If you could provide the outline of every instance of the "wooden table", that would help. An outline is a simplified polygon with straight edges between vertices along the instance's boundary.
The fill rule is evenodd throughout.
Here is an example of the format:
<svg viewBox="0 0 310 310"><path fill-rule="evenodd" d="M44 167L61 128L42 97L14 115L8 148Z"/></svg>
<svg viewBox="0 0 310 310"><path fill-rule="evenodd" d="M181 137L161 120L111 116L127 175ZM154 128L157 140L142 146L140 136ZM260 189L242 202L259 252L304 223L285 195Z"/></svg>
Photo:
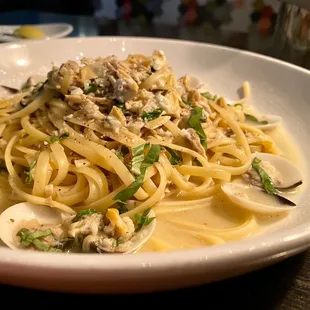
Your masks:
<svg viewBox="0 0 310 310"><path fill-rule="evenodd" d="M211 310L223 309L228 310L232 309L261 310L306 310L310 309L310 250L309 250L272 266L238 277L223 281L191 288L173 291L148 294L134 295L125 296L121 295L114 296L108 295L76 295L61 293L47 292L8 286L4 285L0 285L1 296L4 297L10 295L15 299L17 303L24 304L41 305L43 309L47 306L51 307L68 306L70 310L77 306L87 305L90 310L90 300L92 304L101 305L104 310L105 305L115 305L117 310L121 308L125 309L130 305L143 308L152 305L158 305L159 309L168 304L181 304L187 301L191 303L191 309L198 307L202 309Z"/></svg>

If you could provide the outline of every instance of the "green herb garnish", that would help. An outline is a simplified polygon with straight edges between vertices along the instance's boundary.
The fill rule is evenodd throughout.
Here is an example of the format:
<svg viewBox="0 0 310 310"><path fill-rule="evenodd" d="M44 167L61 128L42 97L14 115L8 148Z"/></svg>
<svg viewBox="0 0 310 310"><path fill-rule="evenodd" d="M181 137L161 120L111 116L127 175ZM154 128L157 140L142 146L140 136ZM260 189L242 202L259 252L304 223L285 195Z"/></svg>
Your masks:
<svg viewBox="0 0 310 310"><path fill-rule="evenodd" d="M269 194L274 195L278 193L278 192L273 185L272 179L270 177L260 166L261 160L256 157L255 157L252 163L252 168L259 174L264 190Z"/></svg>
<svg viewBox="0 0 310 310"><path fill-rule="evenodd" d="M183 101L185 100L181 101L186 105L192 107L193 106L191 102L192 101Z"/></svg>
<svg viewBox="0 0 310 310"><path fill-rule="evenodd" d="M50 136L52 137L48 137L46 140L49 144L53 144L54 143L59 142L59 137L55 136Z"/></svg>
<svg viewBox="0 0 310 310"><path fill-rule="evenodd" d="M262 121L258 121L258 120L255 116L248 114L244 114L246 119L246 120L254 122L260 124L264 125L268 124L268 121L264 120Z"/></svg>
<svg viewBox="0 0 310 310"><path fill-rule="evenodd" d="M176 151L175 151L172 149L168 147L165 147L167 151L168 151L171 156L170 159L170 163L173 165L180 165L182 162L181 158L179 156Z"/></svg>
<svg viewBox="0 0 310 310"><path fill-rule="evenodd" d="M25 182L26 184L30 184L31 183L33 179L32 175L32 171L34 168L37 162L37 160L35 160L30 164L29 169L28 171L24 171L25 176L26 174Z"/></svg>
<svg viewBox="0 0 310 310"><path fill-rule="evenodd" d="M96 92L98 88L97 84L93 83L90 83L87 89L84 90L84 94L94 93Z"/></svg>
<svg viewBox="0 0 310 310"><path fill-rule="evenodd" d="M198 166L202 167L202 165L199 160L198 161L196 157L193 161L193 163L194 163Z"/></svg>
<svg viewBox="0 0 310 310"><path fill-rule="evenodd" d="M73 218L72 223L76 222L80 220L81 220L82 217L86 215L91 215L97 213L99 213L94 209L84 209L77 213L75 217Z"/></svg>
<svg viewBox="0 0 310 310"><path fill-rule="evenodd" d="M212 94L208 92L203 92L205 93L201 93L202 96L209 100L216 100L217 98L217 96L216 95L212 95Z"/></svg>
<svg viewBox="0 0 310 310"><path fill-rule="evenodd" d="M117 210L118 209L120 214L126 213L128 210L127 206L126 208L126 203L125 203L121 201L119 201L118 204Z"/></svg>
<svg viewBox="0 0 310 310"><path fill-rule="evenodd" d="M61 140L65 139L69 137L69 133L67 132L62 133L59 137L59 140Z"/></svg>
<svg viewBox="0 0 310 310"><path fill-rule="evenodd" d="M244 106L240 103L238 103L234 105L234 107L239 108L240 107L242 111L243 107Z"/></svg>
<svg viewBox="0 0 310 310"><path fill-rule="evenodd" d="M133 182L126 188L115 196L113 200L124 202L125 202L136 193L143 183L147 168L153 164L153 163L158 161L161 148L159 145L152 145L149 150L147 155L141 164L140 169L140 174L136 177L134 182Z"/></svg>
<svg viewBox="0 0 310 310"><path fill-rule="evenodd" d="M151 209L149 208L145 210L142 215L138 214L135 214L135 219L137 224L137 228L135 229L135 233L136 232L140 231L143 226L146 226L150 224L155 218L156 217L148 217L148 215Z"/></svg>
<svg viewBox="0 0 310 310"><path fill-rule="evenodd" d="M49 137L45 140L50 144L52 144L60 141L61 140L65 139L69 137L69 133L67 132L65 132L63 133L59 136L60 137L54 136Z"/></svg>
<svg viewBox="0 0 310 310"><path fill-rule="evenodd" d="M194 129L199 136L200 138L201 144L206 148L207 146L206 135L201 125L202 113L203 109L200 107L196 107L191 110L191 115L188 121L189 126Z"/></svg>
<svg viewBox="0 0 310 310"><path fill-rule="evenodd" d="M115 153L118 158L123 162L121 163L125 163L124 156L122 151L122 147L120 146L119 148L115 150Z"/></svg>
<svg viewBox="0 0 310 310"><path fill-rule="evenodd" d="M142 119L144 119L149 120L147 121L153 120L159 117L163 111L163 109L161 108L157 108L159 109L156 109L148 113L147 112L143 112L142 115Z"/></svg>
<svg viewBox="0 0 310 310"><path fill-rule="evenodd" d="M40 231L32 232L25 228L22 228L17 234L20 238L20 243L25 246L29 246L32 244L37 250L47 252L61 252L61 250L52 247L46 244L40 240L38 239L43 238L52 235L53 235L52 230L48 229L44 231Z"/></svg>
<svg viewBox="0 0 310 310"><path fill-rule="evenodd" d="M125 159L125 154L126 156L129 152L128 148L125 146L119 146L115 151L116 156L120 159L123 164L129 169L127 170L131 170L131 165L127 163Z"/></svg>
<svg viewBox="0 0 310 310"><path fill-rule="evenodd" d="M142 144L134 148L132 152L132 159L131 170L134 174L138 175L142 172L140 172L140 167L144 159L144 153L146 148L149 147L149 143L144 143L146 144Z"/></svg>
<svg viewBox="0 0 310 310"><path fill-rule="evenodd" d="M119 102L118 100L114 99L113 100L113 106L115 106L122 110L125 110L126 108L125 103Z"/></svg>
<svg viewBox="0 0 310 310"><path fill-rule="evenodd" d="M38 231L31 233L28 229L24 228L22 228L17 234L21 239L21 241L20 241L23 245L28 246L32 243L33 243L33 240L39 238L48 236L52 234L52 230L48 229L44 231Z"/></svg>

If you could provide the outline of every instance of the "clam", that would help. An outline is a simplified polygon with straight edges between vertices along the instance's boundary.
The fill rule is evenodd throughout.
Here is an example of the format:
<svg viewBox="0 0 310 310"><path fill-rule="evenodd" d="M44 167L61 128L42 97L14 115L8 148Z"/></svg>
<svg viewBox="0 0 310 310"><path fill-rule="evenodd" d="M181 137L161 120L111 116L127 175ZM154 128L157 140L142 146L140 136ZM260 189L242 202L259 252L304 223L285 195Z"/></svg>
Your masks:
<svg viewBox="0 0 310 310"><path fill-rule="evenodd" d="M29 223L36 223L36 227L39 225L44 226L44 230L53 227L59 226L67 220L72 220L73 216L70 214L65 213L58 209L40 205L36 205L28 202L22 202L8 208L0 214L0 238L6 245L12 249L22 249L19 245L19 237L16 236L21 229L25 227L29 228ZM138 232L134 233L130 241L130 245L127 247L123 247L125 251L104 251L106 252L127 254L136 252L151 236L156 226L156 218L150 223L150 224L141 228ZM154 217L156 216L152 209L148 214L149 217Z"/></svg>
<svg viewBox="0 0 310 310"><path fill-rule="evenodd" d="M286 201L276 195L270 195L266 193L261 189L255 187L251 185L247 185L240 183L229 182L231 183L226 183L221 186L223 191L232 202L239 206L243 208L257 213L268 214L276 214L289 211L296 207L296 205L288 205Z"/></svg>
<svg viewBox="0 0 310 310"><path fill-rule="evenodd" d="M267 114L260 114L253 110L253 107L250 105L238 102L231 105L233 106L233 107L241 109L244 113L245 119L245 123L262 130L265 131L269 130L274 129L282 122L282 117L278 116L279 115Z"/></svg>
<svg viewBox="0 0 310 310"><path fill-rule="evenodd" d="M283 119L279 116L271 114L262 115L246 114L245 112L245 122L255 127L264 131L274 129L279 125L282 120Z"/></svg>
<svg viewBox="0 0 310 310"><path fill-rule="evenodd" d="M296 166L288 160L281 156L265 153L256 152L252 154L252 161L256 158L259 160L259 167L267 174L267 178L265 178L265 186L271 182L271 188L265 188L261 180L261 176L257 172L252 166L244 176L243 182L233 181L222 185L221 187L223 191L232 202L248 210L259 213L270 214L289 211L296 207L296 204L290 200L293 195L295 193L289 193L290 199L287 198L286 191L290 189L294 189L302 184L302 174Z"/></svg>
<svg viewBox="0 0 310 310"><path fill-rule="evenodd" d="M271 171L266 171L270 176L273 180L273 184L276 189L286 190L294 188L302 184L303 177L300 171L297 166L287 159L281 156L268 153L256 152L252 154L252 159L257 158L259 159L270 167L271 167ZM277 179L273 178L274 173L278 174L277 175Z"/></svg>

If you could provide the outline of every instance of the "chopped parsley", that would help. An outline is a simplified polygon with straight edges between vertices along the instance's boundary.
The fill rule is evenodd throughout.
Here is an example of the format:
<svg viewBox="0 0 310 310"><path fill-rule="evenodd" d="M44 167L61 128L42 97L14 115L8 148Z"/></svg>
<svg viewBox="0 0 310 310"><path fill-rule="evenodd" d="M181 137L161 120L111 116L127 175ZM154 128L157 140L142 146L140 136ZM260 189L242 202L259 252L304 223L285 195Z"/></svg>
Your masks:
<svg viewBox="0 0 310 310"><path fill-rule="evenodd" d="M268 121L266 120L260 121L254 116L250 114L244 113L245 119L248 121L263 125L267 125L268 123ZM243 110L243 105L240 103L238 103L233 106L233 107Z"/></svg>
<svg viewBox="0 0 310 310"><path fill-rule="evenodd" d="M196 107L191 110L191 115L188 121L188 123L189 127L193 128L199 136L200 137L200 141L203 147L206 148L207 146L206 135L201 125L202 113L203 109L200 107Z"/></svg>
<svg viewBox="0 0 310 310"><path fill-rule="evenodd" d="M147 112L143 112L142 115L142 119L150 121L151 120L153 120L159 117L163 111L163 109L162 108L158 108L148 113Z"/></svg>
<svg viewBox="0 0 310 310"><path fill-rule="evenodd" d="M131 170L134 174L138 175L141 173L140 168L145 156L144 151L145 153L146 148L149 147L149 143L144 143L146 144L142 144L134 148L133 147L132 156Z"/></svg>
<svg viewBox="0 0 310 310"><path fill-rule="evenodd" d="M178 165L182 164L182 161L180 157L177 152L172 149L168 147L165 147L167 151L168 151L171 156L170 157L170 163L173 165Z"/></svg>
<svg viewBox="0 0 310 310"><path fill-rule="evenodd" d="M59 142L59 137L55 136L50 136L52 137L48 137L46 140L49 144L53 144L54 143Z"/></svg>
<svg viewBox="0 0 310 310"><path fill-rule="evenodd" d="M34 160L34 162L33 160L29 167L29 170L28 171L24 171L25 176L26 174L25 182L26 184L30 184L31 183L33 179L32 175L32 171L36 165L37 161L38 160Z"/></svg>
<svg viewBox="0 0 310 310"><path fill-rule="evenodd" d="M84 90L84 94L86 94L95 93L98 89L98 87L96 83L90 83L87 89Z"/></svg>
<svg viewBox="0 0 310 310"><path fill-rule="evenodd" d="M194 164L195 162L196 166L200 166L201 168L202 165L198 159L196 157L193 161Z"/></svg>
<svg viewBox="0 0 310 310"><path fill-rule="evenodd" d="M140 214L135 214L135 220L137 225L137 229L136 227L135 232L136 232L140 231L143 226L146 226L150 224L155 218L156 217L148 217L148 215L151 209L149 208L145 210L142 215Z"/></svg>
<svg viewBox="0 0 310 310"><path fill-rule="evenodd" d="M125 163L123 151L122 153L122 147L120 146L119 148L115 150L115 153L118 158L123 162L121 163Z"/></svg>
<svg viewBox="0 0 310 310"><path fill-rule="evenodd" d="M72 219L72 223L74 223L82 219L83 216L87 215L91 215L99 212L94 209L85 209L83 210L82 210L76 214L76 216Z"/></svg>
<svg viewBox="0 0 310 310"><path fill-rule="evenodd" d="M192 107L193 106L191 102L192 101L183 101L185 100L181 101L186 105L190 107Z"/></svg>
<svg viewBox="0 0 310 310"><path fill-rule="evenodd" d="M243 109L243 105L240 103L238 103L233 106L239 109L239 107L242 111Z"/></svg>
<svg viewBox="0 0 310 310"><path fill-rule="evenodd" d="M128 210L127 206L126 208L126 203L122 202L123 201L118 201L118 205L117 209L118 209L120 214L126 213Z"/></svg>
<svg viewBox="0 0 310 310"><path fill-rule="evenodd" d="M62 133L58 138L58 136L54 136L48 137L46 141L50 144L52 144L60 141L69 137L69 133L67 132Z"/></svg>
<svg viewBox="0 0 310 310"><path fill-rule="evenodd" d="M118 100L114 99L113 100L113 106L115 106L122 110L126 110L126 108L125 103L119 102Z"/></svg>
<svg viewBox="0 0 310 310"><path fill-rule="evenodd" d="M256 157L255 157L252 163L252 168L257 172L260 177L263 187L266 193L273 195L277 194L278 192L273 185L272 179L270 177L264 170L260 165L261 161L261 160Z"/></svg>
<svg viewBox="0 0 310 310"><path fill-rule="evenodd" d="M244 113L246 121L247 120L258 124L267 125L268 123L268 121L264 120L263 121L259 121L255 116L248 114Z"/></svg>
<svg viewBox="0 0 310 310"><path fill-rule="evenodd" d="M148 153L141 164L140 169L140 174L136 176L135 181L133 182L126 188L122 191L117 194L114 198L114 200L118 201L125 202L131 197L135 194L142 185L143 184L145 175L148 167L152 165L153 163L158 161L161 148L159 145L152 145L149 150Z"/></svg>
<svg viewBox="0 0 310 310"><path fill-rule="evenodd" d="M67 132L65 132L63 133L59 136L60 141L61 140L62 140L69 137L69 133Z"/></svg>
<svg viewBox="0 0 310 310"><path fill-rule="evenodd" d="M42 231L38 231L32 232L25 228L22 228L17 234L20 238L20 243L25 246L27 247L28 246L33 245L37 250L45 252L61 252L61 250L50 246L39 239L52 235L53 235L52 231L49 229Z"/></svg>
<svg viewBox="0 0 310 310"><path fill-rule="evenodd" d="M278 194L280 194L280 193L274 186L271 178L270 177L264 170L260 165L261 161L259 158L255 157L252 163L252 168L257 172L260 177L264 191L268 194L273 195L281 202L287 205L292 206L296 206L296 204L288 199ZM301 185L299 184L297 183L297 185Z"/></svg>
<svg viewBox="0 0 310 310"><path fill-rule="evenodd" d="M205 93L201 93L202 96L209 100L216 100L217 98L217 96L216 95L212 95L212 94L208 92L203 92Z"/></svg>

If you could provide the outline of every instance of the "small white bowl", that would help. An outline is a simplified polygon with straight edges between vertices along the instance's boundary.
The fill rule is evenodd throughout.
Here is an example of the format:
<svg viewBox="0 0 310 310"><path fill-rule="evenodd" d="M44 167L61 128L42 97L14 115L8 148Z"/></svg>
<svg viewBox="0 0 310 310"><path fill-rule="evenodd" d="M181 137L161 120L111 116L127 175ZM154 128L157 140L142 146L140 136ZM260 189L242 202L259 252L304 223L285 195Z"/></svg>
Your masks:
<svg viewBox="0 0 310 310"><path fill-rule="evenodd" d="M44 40L48 39L52 39L61 38L68 36L73 30L74 29L72 25L67 23L47 23L43 24L39 24L33 25L40 28L46 34L46 38L44 38ZM13 42L17 41L26 40L26 39L17 38L12 36L6 35L2 35L2 33L13 33L15 29L16 29L23 25L0 25L0 42Z"/></svg>

